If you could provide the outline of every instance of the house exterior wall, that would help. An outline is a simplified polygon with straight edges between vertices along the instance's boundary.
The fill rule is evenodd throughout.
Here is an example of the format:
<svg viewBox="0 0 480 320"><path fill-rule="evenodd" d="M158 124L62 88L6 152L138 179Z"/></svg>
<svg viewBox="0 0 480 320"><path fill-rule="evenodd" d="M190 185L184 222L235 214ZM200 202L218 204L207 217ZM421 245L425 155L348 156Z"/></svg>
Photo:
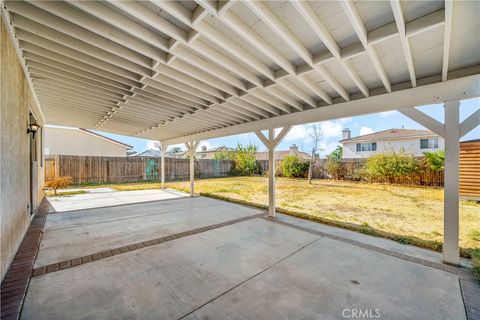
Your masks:
<svg viewBox="0 0 480 320"><path fill-rule="evenodd" d="M195 158L196 157L198 159L215 159L215 152L196 152Z"/></svg>
<svg viewBox="0 0 480 320"><path fill-rule="evenodd" d="M438 148L432 149L420 149L420 138L401 139L395 140L385 140L371 141L377 143L377 151L366 151L356 152L356 144L361 142L343 142L343 152L342 156L344 159L355 158L367 158L373 155L381 153L401 152L402 151L408 154L412 154L416 156L422 156L424 152L433 152L441 150L444 150L444 139L438 136Z"/></svg>
<svg viewBox="0 0 480 320"><path fill-rule="evenodd" d="M0 186L1 251L1 277L2 281L31 221L30 198L30 144L31 134L27 134L30 111L35 116L38 124L43 126L43 119L39 108L36 102L14 48L11 42L2 18L0 16L0 31L1 35L0 48L0 170L1 177ZM41 149L41 132L37 132L36 139L37 160L33 165L33 207L36 208L44 196L43 187L43 165Z"/></svg>
<svg viewBox="0 0 480 320"><path fill-rule="evenodd" d="M46 154L55 155L66 155L89 156L126 157L127 148L126 147L77 129L73 128L64 128L46 127L45 152Z"/></svg>

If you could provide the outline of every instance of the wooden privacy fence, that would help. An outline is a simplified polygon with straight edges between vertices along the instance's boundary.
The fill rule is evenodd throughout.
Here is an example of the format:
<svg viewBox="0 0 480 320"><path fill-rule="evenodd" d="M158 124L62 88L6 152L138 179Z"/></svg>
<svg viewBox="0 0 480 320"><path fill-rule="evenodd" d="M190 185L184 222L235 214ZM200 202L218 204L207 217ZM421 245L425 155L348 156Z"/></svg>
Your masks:
<svg viewBox="0 0 480 320"><path fill-rule="evenodd" d="M148 157L109 157L56 155L45 157L45 180L47 181L59 176L71 176L74 184L93 183L118 183L144 181L153 181L161 179L161 159ZM196 161L195 166L195 176L202 178L221 177L228 176L234 161L226 160L217 160L201 159ZM189 177L189 159L165 158L165 178L167 181L180 180L187 180Z"/></svg>
<svg viewBox="0 0 480 320"><path fill-rule="evenodd" d="M117 183L147 181L157 181L161 179L161 159L148 157L108 157L55 155L57 156L45 156L45 180L50 180L60 176L70 176L75 184L90 183ZM480 199L480 139L479 141L465 142L461 143L460 158L460 195L475 199ZM202 178L224 177L228 176L233 165L233 161L227 160L200 159L195 161L195 176ZM434 171L425 167L421 172L411 176L400 177L393 183L409 185L436 186L444 186L444 171ZM189 179L189 159L165 158L165 179L169 181ZM361 170L365 163L366 159L342 159L343 173L338 178L342 180L358 181L366 180ZM331 178L325 168L325 159L321 159L314 164L313 178ZM261 159L258 163L261 175L268 170L268 161ZM281 160L276 160L277 174L280 170Z"/></svg>
<svg viewBox="0 0 480 320"><path fill-rule="evenodd" d="M477 140L461 142L460 147L460 170L459 174L460 182L460 194L465 197L477 200L480 200L480 139Z"/></svg>

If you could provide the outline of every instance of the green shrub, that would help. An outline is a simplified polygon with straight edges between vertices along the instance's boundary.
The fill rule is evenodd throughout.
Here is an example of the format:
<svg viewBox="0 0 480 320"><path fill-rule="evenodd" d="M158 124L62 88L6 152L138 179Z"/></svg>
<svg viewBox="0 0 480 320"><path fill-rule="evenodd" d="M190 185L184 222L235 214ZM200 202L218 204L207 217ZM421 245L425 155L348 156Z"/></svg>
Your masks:
<svg viewBox="0 0 480 320"><path fill-rule="evenodd" d="M329 155L326 160L325 164L325 168L328 174L332 176L335 179L339 179L344 177L345 173L345 167L341 162L339 158L335 156Z"/></svg>
<svg viewBox="0 0 480 320"><path fill-rule="evenodd" d="M306 173L307 175L309 165L307 161L301 159L296 155L287 155L281 162L281 172L284 177L295 178L305 177Z"/></svg>
<svg viewBox="0 0 480 320"><path fill-rule="evenodd" d="M214 156L215 160L234 160L235 158L235 151L226 150L224 151L216 152Z"/></svg>
<svg viewBox="0 0 480 320"><path fill-rule="evenodd" d="M420 161L412 156L400 153L390 153L386 154L378 154L371 157L366 161L365 171L371 181L394 183L399 179L403 179L410 178L414 175L419 173L421 169L421 165Z"/></svg>
<svg viewBox="0 0 480 320"><path fill-rule="evenodd" d="M437 152L425 152L424 155L429 166L433 171L437 171L444 170L445 155L445 151L439 151Z"/></svg>
<svg viewBox="0 0 480 320"><path fill-rule="evenodd" d="M231 158L229 158L235 162L231 170L230 175L236 175L249 176L259 172L259 167L256 161L257 146L252 144L245 146L238 144L236 150L231 152Z"/></svg>
<svg viewBox="0 0 480 320"><path fill-rule="evenodd" d="M337 160L341 160L343 156L343 150L342 146L338 145L334 151L328 156L331 157Z"/></svg>

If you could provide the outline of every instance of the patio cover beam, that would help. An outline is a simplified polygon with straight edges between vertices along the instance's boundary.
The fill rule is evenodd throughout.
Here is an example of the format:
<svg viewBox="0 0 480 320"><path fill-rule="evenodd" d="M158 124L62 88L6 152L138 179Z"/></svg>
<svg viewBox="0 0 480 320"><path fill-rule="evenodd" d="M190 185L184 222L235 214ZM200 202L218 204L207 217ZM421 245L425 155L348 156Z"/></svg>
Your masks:
<svg viewBox="0 0 480 320"><path fill-rule="evenodd" d="M207 139L244 133L267 129L335 119L400 109L416 106L439 103L449 100L456 99L466 99L480 96L480 75L476 74L471 76L425 85L384 94L381 94L357 100L353 100L294 113L290 114L282 115L272 118L260 120L234 126L165 140L170 144L175 144L182 143L187 140Z"/></svg>

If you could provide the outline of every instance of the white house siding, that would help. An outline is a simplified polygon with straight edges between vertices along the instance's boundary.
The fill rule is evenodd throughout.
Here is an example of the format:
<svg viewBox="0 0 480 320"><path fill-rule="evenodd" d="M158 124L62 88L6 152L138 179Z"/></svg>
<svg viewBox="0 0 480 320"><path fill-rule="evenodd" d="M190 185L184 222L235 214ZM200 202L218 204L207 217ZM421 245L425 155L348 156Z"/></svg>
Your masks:
<svg viewBox="0 0 480 320"><path fill-rule="evenodd" d="M74 128L65 128L47 127L46 130L45 149L45 153L51 155L66 155L89 156L125 157L127 149L125 146Z"/></svg>
<svg viewBox="0 0 480 320"><path fill-rule="evenodd" d="M0 94L2 98L0 110L0 172L1 176L0 185L1 254L1 277L2 281L31 221L30 198L30 144L31 134L27 134L27 128L29 121L29 111L35 116L39 125L43 125L39 109L36 103L14 49L11 43L2 19L0 17L0 31L1 35L0 48ZM42 133L38 132L36 136L37 161L33 162L33 210L37 207L44 195L43 188L43 167L40 138Z"/></svg>
<svg viewBox="0 0 480 320"><path fill-rule="evenodd" d="M370 142L377 142L377 151L365 151L357 152L356 147L357 143L363 143L361 142L343 142L343 159L352 158L367 158L375 154L381 153L402 152L409 154L412 154L416 156L422 156L424 152L433 152L441 150L444 150L444 139L438 136L438 148L432 149L420 149L420 139L424 139L424 137L420 138L414 138L393 140L373 141Z"/></svg>

